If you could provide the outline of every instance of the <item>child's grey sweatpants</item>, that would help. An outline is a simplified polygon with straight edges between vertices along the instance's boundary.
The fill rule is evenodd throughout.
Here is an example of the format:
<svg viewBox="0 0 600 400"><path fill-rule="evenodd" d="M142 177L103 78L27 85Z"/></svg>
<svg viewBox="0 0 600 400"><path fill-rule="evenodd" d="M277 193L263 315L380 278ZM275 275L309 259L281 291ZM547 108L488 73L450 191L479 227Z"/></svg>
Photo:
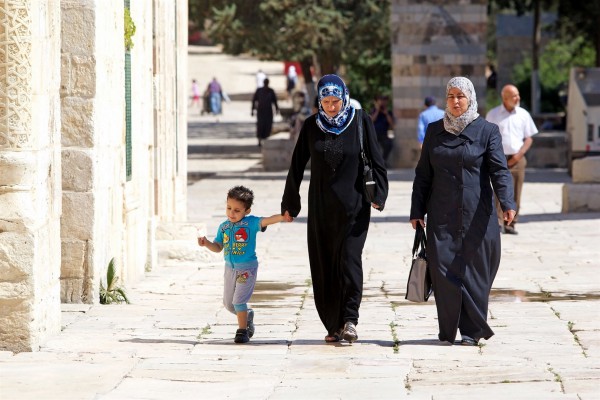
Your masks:
<svg viewBox="0 0 600 400"><path fill-rule="evenodd" d="M238 312L249 310L247 304L251 297L255 286L257 274L257 268L239 270L224 266L224 286L223 303L226 309L235 315Z"/></svg>

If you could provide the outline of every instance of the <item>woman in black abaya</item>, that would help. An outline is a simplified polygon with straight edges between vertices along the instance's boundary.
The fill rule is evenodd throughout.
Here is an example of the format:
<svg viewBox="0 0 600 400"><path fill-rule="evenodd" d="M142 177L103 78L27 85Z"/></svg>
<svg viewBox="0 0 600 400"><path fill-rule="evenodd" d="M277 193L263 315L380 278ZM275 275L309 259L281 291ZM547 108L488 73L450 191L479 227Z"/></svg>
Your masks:
<svg viewBox="0 0 600 400"><path fill-rule="evenodd" d="M387 174L371 120L365 113L352 107L348 90L342 79L335 75L326 75L319 82L317 87L319 111L306 119L300 133L294 151L281 204L282 214L287 210L292 217L297 217L301 207L299 191L307 161L311 159L311 169L308 202L307 237L310 264L315 303L319 316L327 331L326 342L335 342L343 339L353 343L359 337L356 330L362 296L363 276L361 257L369 226L371 207L382 211L387 197L388 187ZM363 166L361 158L358 124L363 124L363 145L372 165L378 193L373 203L369 204L363 194L362 176Z"/></svg>

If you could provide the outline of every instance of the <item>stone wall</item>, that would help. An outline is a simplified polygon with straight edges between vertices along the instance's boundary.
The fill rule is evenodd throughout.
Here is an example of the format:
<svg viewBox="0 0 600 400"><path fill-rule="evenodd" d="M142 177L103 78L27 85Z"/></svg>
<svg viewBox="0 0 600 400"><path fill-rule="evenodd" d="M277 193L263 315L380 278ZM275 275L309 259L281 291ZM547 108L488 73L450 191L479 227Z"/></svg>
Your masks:
<svg viewBox="0 0 600 400"><path fill-rule="evenodd" d="M154 218L153 213L155 200L152 190L154 183L153 170L154 136L168 133L155 131L153 92L153 57L154 51L153 28L153 2L130 1L130 15L136 26L136 32L132 39L134 47L130 50L131 68L131 161L132 174L131 179L125 180L122 204L123 208L124 239L120 267L122 272L121 279L126 284L135 282L143 277L146 269L151 269L155 260L153 256ZM168 28L173 29L172 23Z"/></svg>
<svg viewBox="0 0 600 400"><path fill-rule="evenodd" d="M100 279L112 257L116 258L117 264L121 264L124 226L123 216L124 154L122 150L124 125L124 95L115 97L115 93L124 93L123 1L116 0L66 1L62 0L62 49L61 60L62 140L63 214L61 222L62 257L61 280L61 301L66 302L97 302Z"/></svg>
<svg viewBox="0 0 600 400"><path fill-rule="evenodd" d="M38 349L48 336L60 331L60 314L59 287L60 255L59 220L61 212L60 183L60 101L59 96L60 8L58 2L24 1L0 1L0 149L0 350L29 351Z"/></svg>
<svg viewBox="0 0 600 400"><path fill-rule="evenodd" d="M562 198L562 213L590 212L600 212L600 156L590 156L573 161L572 170L572 183L567 183L563 185Z"/></svg>
<svg viewBox="0 0 600 400"><path fill-rule="evenodd" d="M99 285L111 258L115 257L118 275L124 285L140 279L157 262L154 233L158 220L185 220L187 143L186 105L187 7L176 0L131 1L131 13L136 29L131 57L131 108L126 108L125 91L127 72L123 32L124 0L0 1L0 350L25 351L37 349L47 336L60 331L60 302L98 302ZM131 121L131 146L126 139L127 121Z"/></svg>
<svg viewBox="0 0 600 400"><path fill-rule="evenodd" d="M475 86L480 108L484 106L486 82L485 74L486 56L487 0L467 0L457 3L432 1L424 2L417 0L393 0L391 9L392 75L394 112L396 118L395 145L390 161L396 167L411 167L415 165L420 154L420 149L416 134L418 114L424 109L424 98L430 95L436 97L440 108L445 107L445 87L449 79L454 76L465 76L470 78Z"/></svg>
<svg viewBox="0 0 600 400"><path fill-rule="evenodd" d="M154 68L155 90L155 117L157 134L156 138L154 160L155 192L155 214L160 221L186 221L187 195L187 106L188 81L183 78L187 76L186 58L187 54L187 11L186 2L172 0L170 1L157 1L154 8L155 28ZM174 25L179 29L173 30Z"/></svg>

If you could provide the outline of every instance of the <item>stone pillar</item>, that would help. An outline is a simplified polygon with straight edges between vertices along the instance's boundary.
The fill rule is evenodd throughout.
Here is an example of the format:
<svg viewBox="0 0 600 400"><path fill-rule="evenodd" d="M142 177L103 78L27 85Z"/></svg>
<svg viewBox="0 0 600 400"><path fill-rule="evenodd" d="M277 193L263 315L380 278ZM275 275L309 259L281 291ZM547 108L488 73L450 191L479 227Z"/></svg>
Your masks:
<svg viewBox="0 0 600 400"><path fill-rule="evenodd" d="M60 292L59 288L60 254L59 224L61 211L60 158L60 119L58 90L60 79L60 33L60 9L57 2L37 0L0 0L0 350L8 350L16 352L37 350L47 337L60 331Z"/></svg>
<svg viewBox="0 0 600 400"><path fill-rule="evenodd" d="M481 113L485 104L485 91L486 85L485 70L486 60L487 0L464 0L459 3L445 2L424 2L417 0L392 0L391 30L392 34L392 72L394 111L397 120L395 132L396 136L392 162L397 167L413 167L419 159L420 149L416 133L418 115L424 108L424 98L429 95L436 97L438 106L445 108L445 86L450 78L456 76L467 76L474 84Z"/></svg>
<svg viewBox="0 0 600 400"><path fill-rule="evenodd" d="M189 84L187 80L187 9L186 2L172 0L154 2L155 35L154 46L155 111L156 131L155 154L155 213L160 221L185 221L187 206L187 95L189 91Z"/></svg>
<svg viewBox="0 0 600 400"><path fill-rule="evenodd" d="M133 46L129 52L131 92L131 111L130 115L131 129L131 177L125 181L124 201L125 235L123 254L122 282L128 283L137 281L143 277L146 270L150 270L155 266L157 258L154 239L155 221L153 214L155 201L153 188L154 184L153 162L155 134L153 70L153 5L151 1L130 1L130 15L136 27L135 34L132 38Z"/></svg>
<svg viewBox="0 0 600 400"><path fill-rule="evenodd" d="M125 185L124 134L124 79L123 0L61 0L62 16L62 78L60 91L62 106L62 155L63 215L61 221L62 256L61 279L61 298L63 302L97 302L100 279L104 276L109 260L114 257L120 273L123 262L124 220L123 211L123 189Z"/></svg>

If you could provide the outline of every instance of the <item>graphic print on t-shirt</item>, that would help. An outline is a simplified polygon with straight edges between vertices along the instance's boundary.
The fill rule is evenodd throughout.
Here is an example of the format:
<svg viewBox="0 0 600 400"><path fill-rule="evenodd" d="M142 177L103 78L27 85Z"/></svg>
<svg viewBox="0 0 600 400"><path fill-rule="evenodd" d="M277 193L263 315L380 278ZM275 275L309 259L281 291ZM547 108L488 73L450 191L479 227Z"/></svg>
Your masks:
<svg viewBox="0 0 600 400"><path fill-rule="evenodd" d="M235 241L238 242L246 242L248 239L248 233L246 228L239 228L235 233Z"/></svg>
<svg viewBox="0 0 600 400"><path fill-rule="evenodd" d="M241 220L234 223L228 220L222 223L219 227L215 241L223 245L223 251L226 265L232 268L239 269L249 269L256 268L258 264L256 253L256 234L261 231L261 218L254 216L246 216Z"/></svg>

